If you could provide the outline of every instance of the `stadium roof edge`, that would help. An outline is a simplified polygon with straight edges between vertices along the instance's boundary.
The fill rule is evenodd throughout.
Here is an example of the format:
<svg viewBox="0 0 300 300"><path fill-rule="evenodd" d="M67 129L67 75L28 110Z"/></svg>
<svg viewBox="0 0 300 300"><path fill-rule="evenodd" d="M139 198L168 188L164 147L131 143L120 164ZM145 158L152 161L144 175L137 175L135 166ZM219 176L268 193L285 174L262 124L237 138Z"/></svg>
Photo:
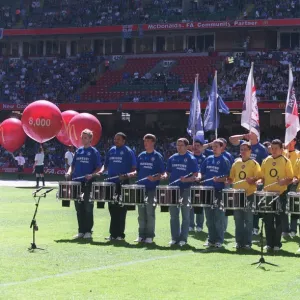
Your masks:
<svg viewBox="0 0 300 300"><path fill-rule="evenodd" d="M300 26L300 18L295 19L283 19L261 20L246 20L224 21L214 21L192 22L184 22L162 24L120 25L109 26L89 27L79 27L57 28L48 28L26 29L3 29L3 37L38 35L71 35L109 33L139 32L140 31L150 32L155 31L177 30L210 29L242 28L278 27Z"/></svg>

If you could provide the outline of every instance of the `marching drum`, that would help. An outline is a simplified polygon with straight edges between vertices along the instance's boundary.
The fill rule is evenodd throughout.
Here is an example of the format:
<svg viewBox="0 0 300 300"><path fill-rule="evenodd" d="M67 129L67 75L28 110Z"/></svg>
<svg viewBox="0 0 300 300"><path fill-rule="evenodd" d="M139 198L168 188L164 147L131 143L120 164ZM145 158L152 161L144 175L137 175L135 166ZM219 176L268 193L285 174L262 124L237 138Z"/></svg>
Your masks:
<svg viewBox="0 0 300 300"><path fill-rule="evenodd" d="M250 208L247 204L247 199L246 194L244 189L235 189L230 188L226 189L222 189L222 199L224 207L224 210L238 210L243 209Z"/></svg>
<svg viewBox="0 0 300 300"><path fill-rule="evenodd" d="M157 204L161 206L161 212L168 212L169 208L167 207L172 206L176 206L180 205L180 188L177 186L160 185L156 187L156 198Z"/></svg>
<svg viewBox="0 0 300 300"><path fill-rule="evenodd" d="M141 205L146 204L145 199L145 186L143 185L138 185L135 184L131 185L122 185L121 190L121 194L122 204L127 205Z"/></svg>
<svg viewBox="0 0 300 300"><path fill-rule="evenodd" d="M206 186L192 186L190 190L190 194L191 204L192 207L212 207L215 196L215 192L214 187Z"/></svg>
<svg viewBox="0 0 300 300"><path fill-rule="evenodd" d="M281 203L279 199L280 195L278 192L254 191L254 209L256 213L278 213L282 211L282 207Z"/></svg>
<svg viewBox="0 0 300 300"><path fill-rule="evenodd" d="M80 199L81 197L81 182L70 181L66 181L64 182L59 182L59 188L57 198L60 200L62 200L62 206L65 207L70 207L70 201L76 201Z"/></svg>
<svg viewBox="0 0 300 300"><path fill-rule="evenodd" d="M288 194L287 211L288 213L293 214L300 215L300 193L293 192L289 192Z"/></svg>
<svg viewBox="0 0 300 300"><path fill-rule="evenodd" d="M115 183L105 182L93 182L92 185L92 198L94 201L103 202L107 202L112 201L115 194Z"/></svg>

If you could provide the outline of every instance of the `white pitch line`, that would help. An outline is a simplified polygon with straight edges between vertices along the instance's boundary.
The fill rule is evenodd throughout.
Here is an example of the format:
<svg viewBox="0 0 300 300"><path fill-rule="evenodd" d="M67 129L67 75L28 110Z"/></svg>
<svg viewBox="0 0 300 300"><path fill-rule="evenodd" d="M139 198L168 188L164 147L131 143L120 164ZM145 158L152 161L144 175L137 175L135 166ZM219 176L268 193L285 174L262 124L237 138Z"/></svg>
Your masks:
<svg viewBox="0 0 300 300"><path fill-rule="evenodd" d="M193 254L194 253L185 253L183 254L172 255L166 256L162 256L146 259L134 261L125 262L117 264L98 267L72 271L61 273L50 275L43 276L41 277L28 279L23 281L19 281L4 283L0 283L0 288L5 287L14 286L31 283L34 283L49 279L58 278L75 275L77 274L93 272L111 269L115 268L131 266L132 265L150 262L158 260L173 258L181 256Z"/></svg>

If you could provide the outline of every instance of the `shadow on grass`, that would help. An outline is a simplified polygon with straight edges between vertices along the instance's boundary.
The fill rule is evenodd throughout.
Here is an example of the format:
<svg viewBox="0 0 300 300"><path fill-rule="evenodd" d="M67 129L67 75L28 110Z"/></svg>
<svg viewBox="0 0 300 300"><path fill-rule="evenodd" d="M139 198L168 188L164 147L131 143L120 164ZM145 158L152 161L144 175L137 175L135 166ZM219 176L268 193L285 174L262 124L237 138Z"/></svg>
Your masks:
<svg viewBox="0 0 300 300"><path fill-rule="evenodd" d="M202 232L198 232L192 231L194 232L189 232L189 236L190 236L197 240L204 241L207 239L208 233L201 231Z"/></svg>
<svg viewBox="0 0 300 300"><path fill-rule="evenodd" d="M143 249L149 251L153 250L172 251L192 251L195 253L201 253L205 254L218 253L234 255L250 255L252 256L257 255L257 261L260 256L260 250L255 249L247 250L245 249L231 250L225 247L219 248L212 247L206 248L197 248L188 244L184 246L174 245L170 246L170 245L163 246L159 245L154 242L151 244L142 243L138 243L132 244L125 241L111 241L103 242L90 240L80 239L63 239L54 241L57 243L84 244L89 244L95 246L111 246L119 248L136 249ZM280 252L273 252L267 253L264 251L263 255L266 257L300 257L300 253L293 253L283 250L278 251Z"/></svg>
<svg viewBox="0 0 300 300"><path fill-rule="evenodd" d="M105 242L95 242L91 239L62 239L58 240L55 240L56 243L62 243L79 244L89 244L93 245L108 246L112 244L109 241Z"/></svg>

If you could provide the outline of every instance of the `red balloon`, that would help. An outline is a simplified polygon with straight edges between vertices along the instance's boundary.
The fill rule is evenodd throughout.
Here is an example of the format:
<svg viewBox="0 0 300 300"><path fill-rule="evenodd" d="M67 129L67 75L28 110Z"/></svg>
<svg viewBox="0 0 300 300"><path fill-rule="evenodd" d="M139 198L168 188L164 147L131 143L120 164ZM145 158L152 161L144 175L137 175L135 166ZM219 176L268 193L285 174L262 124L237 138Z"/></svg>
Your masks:
<svg viewBox="0 0 300 300"><path fill-rule="evenodd" d="M72 118L69 124L69 136L71 141L74 146L78 148L82 146L81 139L81 134L84 129L89 129L93 131L93 135L92 146L95 146L99 141L101 137L102 131L102 127L100 121L94 116L88 113L80 113Z"/></svg>
<svg viewBox="0 0 300 300"><path fill-rule="evenodd" d="M13 152L17 150L24 144L26 137L26 135L22 127L22 125L21 121L15 118L10 118L4 121L3 121L1 125L0 126L0 144L1 144L3 148L10 152Z"/></svg>
<svg viewBox="0 0 300 300"><path fill-rule="evenodd" d="M51 139L56 136L61 129L63 122L61 112L58 107L54 104L48 101L44 100L40 100L32 103L27 106L24 111L21 119L23 128L26 134L31 138L39 143L43 143Z"/></svg>
<svg viewBox="0 0 300 300"><path fill-rule="evenodd" d="M62 128L56 136L57 139L63 144L67 146L72 146L71 140L70 140L69 136L70 128L69 124L70 122L73 117L79 114L78 112L72 110L68 110L63 112L62 113L63 124Z"/></svg>

